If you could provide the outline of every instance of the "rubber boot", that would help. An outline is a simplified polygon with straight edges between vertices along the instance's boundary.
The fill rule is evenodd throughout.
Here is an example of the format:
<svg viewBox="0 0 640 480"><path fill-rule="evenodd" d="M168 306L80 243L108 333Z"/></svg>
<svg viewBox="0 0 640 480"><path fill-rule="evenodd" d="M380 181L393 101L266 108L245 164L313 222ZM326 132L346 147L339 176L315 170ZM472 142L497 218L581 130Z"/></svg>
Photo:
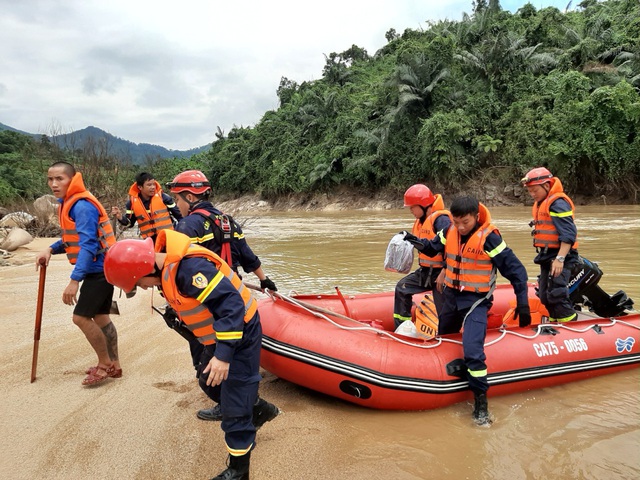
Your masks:
<svg viewBox="0 0 640 480"><path fill-rule="evenodd" d="M250 458L251 452L249 452L242 456L237 456L229 455L228 460L228 468L216 476L211 480L249 480Z"/></svg>
<svg viewBox="0 0 640 480"><path fill-rule="evenodd" d="M476 425L487 425L491 424L488 409L488 403L486 393L478 393L474 392L475 401L473 413L473 418Z"/></svg>
<svg viewBox="0 0 640 480"><path fill-rule="evenodd" d="M254 425L257 430L267 422L271 421L281 413L279 409L274 405L270 403L259 397L255 404L253 408L253 416L252 420Z"/></svg>

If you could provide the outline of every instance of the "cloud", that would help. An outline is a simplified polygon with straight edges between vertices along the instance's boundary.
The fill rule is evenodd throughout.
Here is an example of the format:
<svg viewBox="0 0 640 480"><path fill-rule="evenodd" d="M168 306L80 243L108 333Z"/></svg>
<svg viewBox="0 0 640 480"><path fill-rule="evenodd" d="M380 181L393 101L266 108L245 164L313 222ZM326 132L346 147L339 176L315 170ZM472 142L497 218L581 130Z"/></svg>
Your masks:
<svg viewBox="0 0 640 480"><path fill-rule="evenodd" d="M400 34L406 29L428 28L427 22L445 18L459 20L463 12L471 10L471 0L326 0L314 3L301 3L297 0L237 0L233 2L215 2L211 0L183 0L176 2L161 0L111 0L104 2L89 0L68 0L64 2L0 0L0 43L4 47L0 60L0 103L3 107L0 122L32 133L46 133L52 122L68 131L94 125L122 138L139 143L152 143L175 149L187 149L212 142L217 126L227 131L234 125L252 126L269 110L278 107L276 92L282 76L299 82L320 79L327 54L344 51L354 43L372 54L386 43L384 35L392 27ZM557 0L545 0L539 3L561 3Z"/></svg>

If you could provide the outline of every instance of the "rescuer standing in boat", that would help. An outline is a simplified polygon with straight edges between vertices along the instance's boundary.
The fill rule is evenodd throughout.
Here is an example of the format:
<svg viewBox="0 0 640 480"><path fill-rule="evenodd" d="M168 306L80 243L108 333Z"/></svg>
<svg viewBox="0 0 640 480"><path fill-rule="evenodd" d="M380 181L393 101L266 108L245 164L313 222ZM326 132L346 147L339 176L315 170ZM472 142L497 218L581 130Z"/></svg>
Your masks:
<svg viewBox="0 0 640 480"><path fill-rule="evenodd" d="M128 292L138 286L144 289L158 287L185 325L204 344L203 368L200 374L200 381L211 387L221 407L222 417L221 427L225 434L225 442L229 454L228 467L213 480L244 480L249 478L250 454L255 445L256 427L251 418L257 398L260 375L259 370L262 330L256 301L241 280L221 258L206 248L192 244L187 236L171 230L162 230L159 234L155 246L149 237L145 240L129 239L117 242L107 254L104 267L106 279L112 284Z"/></svg>
<svg viewBox="0 0 640 480"><path fill-rule="evenodd" d="M534 262L540 266L539 287L538 294L542 303L549 311L549 320L553 322L569 322L577 319L577 313L569 296L568 283L571 278L572 268L579 262L577 234L577 228L574 221L574 205L571 199L564 193L561 181L546 168L538 167L529 171L522 181L534 201L532 210L533 244L537 253Z"/></svg>
<svg viewBox="0 0 640 480"><path fill-rule="evenodd" d="M426 255L432 257L444 253L446 263L443 292L443 305L439 317L438 335L457 333L464 327L462 337L465 364L460 365L459 376L467 379L475 399L473 418L477 425L487 425L491 423L486 394L489 388L484 342L486 336L488 312L492 305L497 269L512 284L517 301L515 317L519 319L520 328L531 324L526 269L502 238L499 231L491 222L491 217L487 208L473 197L465 196L454 199L450 209L453 224L446 230L439 232L435 238L415 244L416 248Z"/></svg>

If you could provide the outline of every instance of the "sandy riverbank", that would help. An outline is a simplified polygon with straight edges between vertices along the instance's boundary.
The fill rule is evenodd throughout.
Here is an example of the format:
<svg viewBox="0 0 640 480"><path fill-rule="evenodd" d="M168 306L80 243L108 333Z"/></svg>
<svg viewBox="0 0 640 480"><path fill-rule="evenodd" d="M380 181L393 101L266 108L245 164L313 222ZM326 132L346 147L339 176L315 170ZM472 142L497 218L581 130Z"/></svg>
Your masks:
<svg viewBox="0 0 640 480"><path fill-rule="evenodd" d="M64 256L54 256L48 269L37 375L37 379L32 385L30 378L38 278L33 265L34 254L51 243L49 239L37 239L13 253L10 266L0 268L1 323L4 337L0 347L0 391L2 395L0 478L16 480L38 478L61 479L204 479L212 477L224 468L226 454L219 423L199 421L195 415L197 409L210 407L210 403L197 387L185 341L166 327L159 315L150 313L151 293L142 291L132 299L118 299L121 315L112 317L119 333L123 378L110 380L98 387L81 387L84 369L96 362L92 351L81 333L71 322L71 308L63 304L60 297L71 269ZM327 403L314 403L312 394L267 374L261 385L261 395L280 407L284 413L258 432L258 445L253 454L252 479L305 478L337 478L331 474L332 466L342 463L340 458L326 459L325 442L332 441L335 449L336 435L344 412L338 409L327 417ZM153 301L161 305L160 296Z"/></svg>

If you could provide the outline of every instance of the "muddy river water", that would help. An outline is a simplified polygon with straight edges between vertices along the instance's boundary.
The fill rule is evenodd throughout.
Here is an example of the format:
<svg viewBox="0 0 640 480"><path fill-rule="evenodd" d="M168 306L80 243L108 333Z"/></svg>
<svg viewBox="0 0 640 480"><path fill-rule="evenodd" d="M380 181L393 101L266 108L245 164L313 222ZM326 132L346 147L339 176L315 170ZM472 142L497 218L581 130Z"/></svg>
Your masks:
<svg viewBox="0 0 640 480"><path fill-rule="evenodd" d="M475 428L470 420L471 405L462 404L427 412L384 412L358 407L319 395L311 396L311 401L326 405L326 415L336 417L336 430L345 433L331 440L336 462L345 462L345 478L364 479L376 478L529 479L623 479L640 478L640 383L637 369L566 385L490 399L490 409L496 421L490 428ZM401 276L383 270L384 253L389 240L394 233L411 227L412 219L408 210L377 211L303 212L271 213L245 218L245 230L252 246L262 259L264 268L283 293L332 293L337 285L344 294L392 290ZM640 305L640 206L581 206L577 211L581 255L597 263L604 273L600 286L610 295L622 289ZM494 222L507 242L526 266L531 281L535 281L539 269L531 262L534 256L528 224L530 217L530 207L500 207L491 209Z"/></svg>

